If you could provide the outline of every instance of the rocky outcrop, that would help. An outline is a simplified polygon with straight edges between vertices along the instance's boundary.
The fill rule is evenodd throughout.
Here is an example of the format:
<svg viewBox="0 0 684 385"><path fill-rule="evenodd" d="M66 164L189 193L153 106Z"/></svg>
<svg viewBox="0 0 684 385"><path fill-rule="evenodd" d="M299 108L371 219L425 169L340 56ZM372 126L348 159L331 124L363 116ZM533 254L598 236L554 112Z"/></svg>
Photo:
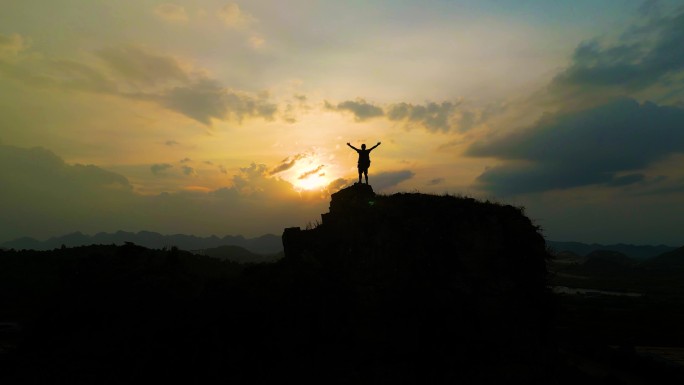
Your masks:
<svg viewBox="0 0 684 385"><path fill-rule="evenodd" d="M384 270L393 265L405 264L424 269L436 269L441 274L475 277L479 286L486 285L494 287L509 286L533 296L543 291L545 285L547 252L544 239L538 230L519 208L462 197L428 195L415 193L403 193L386 196L376 195L368 184L356 184L331 195L330 212L322 214L322 223L313 229L287 228L282 236L287 259L313 258L321 264L343 268L357 267Z"/></svg>
<svg viewBox="0 0 684 385"><path fill-rule="evenodd" d="M455 359L460 362L443 370L476 370L478 381L495 369L507 368L516 374L515 380L530 383L543 382L545 363L552 349L547 339L550 325L549 296L546 286L546 261L549 256L538 228L516 207L461 197L403 193L386 196L376 195L369 185L357 184L332 194L329 212L322 215L322 223L313 229L287 228L283 235L286 262L297 264L315 264L328 274L354 290L366 317L364 321L382 344L374 347L382 351L408 355L430 355L434 360Z"/></svg>

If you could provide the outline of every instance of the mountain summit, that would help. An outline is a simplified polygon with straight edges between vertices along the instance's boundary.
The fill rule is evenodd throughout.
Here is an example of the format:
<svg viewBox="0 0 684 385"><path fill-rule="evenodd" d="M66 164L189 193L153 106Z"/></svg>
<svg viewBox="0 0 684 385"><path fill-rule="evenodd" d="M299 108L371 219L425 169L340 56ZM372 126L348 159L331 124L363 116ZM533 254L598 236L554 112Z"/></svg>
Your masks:
<svg viewBox="0 0 684 385"><path fill-rule="evenodd" d="M502 380L495 373L504 367L508 373L516 373L519 383L543 383L544 362L548 358L549 298L546 288L546 262L548 258L544 238L519 208L462 197L402 193L386 196L375 194L369 185L355 184L332 195L329 212L322 215L322 223L312 229L288 228L283 233L284 263L313 264L356 293L364 320L358 320L372 337L366 336L364 349L376 352L386 366L403 365L394 360L409 359L414 366L428 359L431 369L451 378Z"/></svg>

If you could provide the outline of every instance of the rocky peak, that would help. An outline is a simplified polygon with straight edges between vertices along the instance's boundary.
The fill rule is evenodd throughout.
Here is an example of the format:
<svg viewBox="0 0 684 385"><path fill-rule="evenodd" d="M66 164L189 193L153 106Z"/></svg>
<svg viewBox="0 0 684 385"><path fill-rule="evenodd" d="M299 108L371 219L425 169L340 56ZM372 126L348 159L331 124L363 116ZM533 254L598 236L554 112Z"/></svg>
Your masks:
<svg viewBox="0 0 684 385"><path fill-rule="evenodd" d="M376 196L370 186L356 184L331 195L330 212L322 214L323 222L313 229L287 228L283 235L284 253L283 264L296 269L313 269L327 282L334 282L349 289L359 309L374 315L362 322L372 325L373 334L393 350L412 355L428 346L448 346L449 354L461 355L474 363L491 362L519 367L526 384L531 382L549 353L550 294L546 287L546 262L548 255L543 237L521 209L508 205L478 201L472 198L408 193ZM408 334L417 336L419 343L393 346Z"/></svg>

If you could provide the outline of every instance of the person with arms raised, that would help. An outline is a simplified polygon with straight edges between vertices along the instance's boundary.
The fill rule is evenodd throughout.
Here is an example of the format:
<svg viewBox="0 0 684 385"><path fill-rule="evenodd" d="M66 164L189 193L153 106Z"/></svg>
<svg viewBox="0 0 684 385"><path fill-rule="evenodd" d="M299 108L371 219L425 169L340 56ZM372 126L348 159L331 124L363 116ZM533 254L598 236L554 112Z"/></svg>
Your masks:
<svg viewBox="0 0 684 385"><path fill-rule="evenodd" d="M370 158L370 152L381 144L379 141L377 144L369 149L366 149L366 144L362 144L360 149L353 146L349 143L346 144L358 153L359 155L357 167L358 167L359 179L358 183L362 183L362 173L365 177L366 184L368 184L368 169L371 163Z"/></svg>

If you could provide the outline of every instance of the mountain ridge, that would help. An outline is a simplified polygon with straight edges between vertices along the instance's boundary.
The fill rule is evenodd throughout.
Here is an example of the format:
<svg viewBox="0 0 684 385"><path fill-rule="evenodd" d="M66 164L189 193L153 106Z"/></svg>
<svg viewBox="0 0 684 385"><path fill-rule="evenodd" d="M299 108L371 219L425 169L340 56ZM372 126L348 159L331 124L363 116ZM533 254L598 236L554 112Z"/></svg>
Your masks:
<svg viewBox="0 0 684 385"><path fill-rule="evenodd" d="M547 240L547 245L557 253L568 251L584 257L595 251L609 251L618 252L632 258L641 259L646 259L658 256L664 253L677 249L677 247L668 246L663 244L657 245L639 245L620 243L607 245L595 243L586 243L570 241L557 241Z"/></svg>
<svg viewBox="0 0 684 385"><path fill-rule="evenodd" d="M174 234L166 235L149 231L129 232L120 230L113 233L100 232L91 236L78 231L42 241L29 237L23 237L2 243L0 247L8 249L47 250L58 248L62 246L71 247L85 246L93 244L110 244L123 245L129 242L152 249L157 249L174 246L182 250L191 251L202 250L226 246L239 246L253 253L263 255L272 255L281 252L283 248L280 237L272 234L266 234L253 238L246 238L241 235L228 235L221 237L214 235L204 237L182 234Z"/></svg>
<svg viewBox="0 0 684 385"><path fill-rule="evenodd" d="M68 247L86 246L92 244L112 244L121 245L130 242L150 248L159 248L176 246L180 249L190 251L202 250L226 246L239 246L253 253L263 255L274 255L283 251L283 247L280 237L270 233L252 238L246 238L241 235L228 235L221 237L214 235L204 237L185 234L169 234L165 235L155 232L142 230L137 232L130 232L119 230L111 233L99 232L93 235L88 235L78 231L60 236L52 237L42 241L31 237L20 237L0 244L0 249L50 250L64 245ZM647 260L675 250L679 247L663 245L637 245L624 243L610 244L587 243L571 241L556 241L546 239L546 244L558 255L565 252L571 252L580 257L586 257L593 252L600 251L608 251L617 252L638 260Z"/></svg>

